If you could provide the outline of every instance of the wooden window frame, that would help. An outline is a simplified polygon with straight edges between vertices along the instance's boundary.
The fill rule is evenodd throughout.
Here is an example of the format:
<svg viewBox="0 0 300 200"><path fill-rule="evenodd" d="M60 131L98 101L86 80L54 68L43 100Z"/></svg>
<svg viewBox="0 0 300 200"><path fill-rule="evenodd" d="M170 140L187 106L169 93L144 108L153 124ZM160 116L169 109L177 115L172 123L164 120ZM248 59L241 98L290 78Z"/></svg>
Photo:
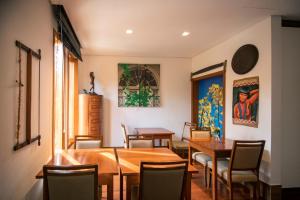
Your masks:
<svg viewBox="0 0 300 200"><path fill-rule="evenodd" d="M191 121L192 123L196 123L198 128L198 112L199 106L198 102L199 90L199 81L202 80L214 77L221 76L223 77L223 134L222 141L224 141L226 136L225 132L226 120L226 106L225 108L226 102L226 66L227 62L226 60L222 63L221 63L207 67L191 74ZM195 75L208 72L222 66L223 66L223 70L220 70L216 72L206 74L201 76L193 77Z"/></svg>

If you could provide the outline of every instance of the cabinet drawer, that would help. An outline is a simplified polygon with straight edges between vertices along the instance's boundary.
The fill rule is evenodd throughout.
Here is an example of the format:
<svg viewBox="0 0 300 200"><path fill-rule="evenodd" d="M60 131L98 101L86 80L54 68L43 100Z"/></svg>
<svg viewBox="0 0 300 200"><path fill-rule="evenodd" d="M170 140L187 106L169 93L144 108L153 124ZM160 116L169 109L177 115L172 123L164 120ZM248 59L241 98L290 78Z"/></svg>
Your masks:
<svg viewBox="0 0 300 200"><path fill-rule="evenodd" d="M93 132L99 132L100 128L99 129L99 125L92 125L89 127L89 131L90 133Z"/></svg>
<svg viewBox="0 0 300 200"><path fill-rule="evenodd" d="M92 111L100 110L100 104L96 103L92 104L93 103L89 104L89 111L94 112Z"/></svg>
<svg viewBox="0 0 300 200"><path fill-rule="evenodd" d="M90 112L89 115L89 119L98 118L100 118L100 112Z"/></svg>

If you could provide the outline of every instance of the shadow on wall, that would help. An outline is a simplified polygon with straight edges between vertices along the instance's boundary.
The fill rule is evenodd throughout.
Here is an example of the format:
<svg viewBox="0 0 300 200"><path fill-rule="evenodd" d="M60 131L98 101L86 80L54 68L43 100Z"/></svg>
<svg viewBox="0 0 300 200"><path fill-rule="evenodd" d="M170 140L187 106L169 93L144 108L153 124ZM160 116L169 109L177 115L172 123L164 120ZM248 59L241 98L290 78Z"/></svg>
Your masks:
<svg viewBox="0 0 300 200"><path fill-rule="evenodd" d="M260 180L261 180L266 183L270 183L271 180L269 179L272 177L269 177L271 172L270 171L270 152L268 150L264 150L261 163L260 168L260 172L259 177L260 175Z"/></svg>
<svg viewBox="0 0 300 200"><path fill-rule="evenodd" d="M35 182L35 183L26 195L25 198L27 200L43 200L43 179L40 179Z"/></svg>

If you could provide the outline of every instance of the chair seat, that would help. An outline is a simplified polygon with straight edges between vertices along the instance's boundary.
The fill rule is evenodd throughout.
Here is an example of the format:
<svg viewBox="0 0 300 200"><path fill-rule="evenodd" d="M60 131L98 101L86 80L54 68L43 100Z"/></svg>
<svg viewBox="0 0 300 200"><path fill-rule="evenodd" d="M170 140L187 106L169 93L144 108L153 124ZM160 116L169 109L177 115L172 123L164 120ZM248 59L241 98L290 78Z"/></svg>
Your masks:
<svg viewBox="0 0 300 200"><path fill-rule="evenodd" d="M257 180L257 176L253 173L255 172L251 171L247 170L248 171L232 171L232 182L256 182ZM228 173L229 161L225 159L223 160L218 160L217 163L218 166L217 171L218 175L225 179L227 182L228 178ZM208 165L209 168L212 168L212 161L209 161L207 165Z"/></svg>
<svg viewBox="0 0 300 200"><path fill-rule="evenodd" d="M232 171L232 182L255 182L257 181L257 177L254 173L253 171ZM228 170L225 170L223 174L223 178L226 180L228 180Z"/></svg>
<svg viewBox="0 0 300 200"><path fill-rule="evenodd" d="M226 159L221 159L223 160L218 160L217 163L217 171L218 175L222 177L224 172L228 170L229 165L229 161ZM208 168L212 169L212 161L208 161L208 165L207 163Z"/></svg>
<svg viewBox="0 0 300 200"><path fill-rule="evenodd" d="M188 149L188 143L184 141L172 141L172 148L177 149Z"/></svg>
<svg viewBox="0 0 300 200"><path fill-rule="evenodd" d="M202 152L194 152L192 155L192 159L195 160L205 166L207 165L208 161L211 161L211 157L208 155Z"/></svg>

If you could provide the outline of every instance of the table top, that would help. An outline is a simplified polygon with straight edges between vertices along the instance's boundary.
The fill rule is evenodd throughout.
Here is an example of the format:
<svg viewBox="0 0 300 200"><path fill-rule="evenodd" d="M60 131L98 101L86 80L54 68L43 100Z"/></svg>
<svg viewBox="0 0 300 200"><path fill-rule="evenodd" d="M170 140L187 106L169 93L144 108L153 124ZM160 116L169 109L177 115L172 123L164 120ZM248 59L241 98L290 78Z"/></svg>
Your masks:
<svg viewBox="0 0 300 200"><path fill-rule="evenodd" d="M98 175L108 175L106 174L114 175L118 175L118 164L116 161L114 150L113 148L102 148L100 149L71 149L63 151L60 152L55 154L53 158L46 164L48 165L65 166L73 165L94 164L98 164ZM36 176L36 178L42 178L43 174L42 169Z"/></svg>
<svg viewBox="0 0 300 200"><path fill-rule="evenodd" d="M175 133L167 129L163 128L136 128L137 134L140 135L149 135L164 134L168 134L170 135L175 134Z"/></svg>
<svg viewBox="0 0 300 200"><path fill-rule="evenodd" d="M226 138L223 142L221 141L216 140L214 137L209 137L211 138L194 139L190 139L189 142L192 147L198 147L213 151L231 151L233 146L233 140L227 139Z"/></svg>
<svg viewBox="0 0 300 200"><path fill-rule="evenodd" d="M119 165L121 169L123 175L136 175L140 173L140 162L143 161L163 162L164 161L177 161L184 160L169 149L165 148L133 148L131 149L117 149L117 153L119 161ZM194 167L190 165L189 164L188 171L191 173L196 173L199 171Z"/></svg>

